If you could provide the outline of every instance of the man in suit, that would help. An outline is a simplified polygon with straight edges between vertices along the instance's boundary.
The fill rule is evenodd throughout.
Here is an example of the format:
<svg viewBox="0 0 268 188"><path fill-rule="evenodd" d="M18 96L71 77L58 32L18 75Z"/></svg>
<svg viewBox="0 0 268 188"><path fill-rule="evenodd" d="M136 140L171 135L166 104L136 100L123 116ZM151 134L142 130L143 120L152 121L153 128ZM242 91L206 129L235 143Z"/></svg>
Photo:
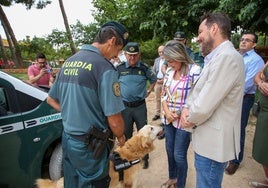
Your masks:
<svg viewBox="0 0 268 188"><path fill-rule="evenodd" d="M157 76L157 80L156 84L154 88L156 97L156 111L155 116L151 119L154 121L158 119L160 119L161 105L161 93L163 81L163 76L164 76L161 70L161 68L165 60L164 59L162 55L162 50L163 52L164 46L162 45L158 47L158 51L159 57L155 59L153 69L154 74Z"/></svg>
<svg viewBox="0 0 268 188"><path fill-rule="evenodd" d="M156 101L156 111L154 116L152 119L152 121L157 121L155 120L160 119L161 111L161 94L162 90L163 80L164 75L161 69L162 69L163 63L164 65L165 60L162 55L162 52L165 46L161 45L158 47L158 51L159 57L155 59L153 69L154 74L157 76L157 80L156 84L154 88ZM164 131L163 131L159 134L158 139L163 139L165 136ZM164 126L161 122L160 126L164 127Z"/></svg>
<svg viewBox="0 0 268 188"><path fill-rule="evenodd" d="M240 148L240 127L242 102L244 91L244 84L245 72L243 58L229 40L231 33L231 24L230 20L225 14L219 13L206 13L201 19L201 23L199 26L197 41L199 42L202 55L205 57L205 65L199 78L188 97L186 105L182 111L181 120L182 127L192 131L192 141L195 154L196 182L196 188L221 187L224 170L229 160L234 158L239 154Z"/></svg>

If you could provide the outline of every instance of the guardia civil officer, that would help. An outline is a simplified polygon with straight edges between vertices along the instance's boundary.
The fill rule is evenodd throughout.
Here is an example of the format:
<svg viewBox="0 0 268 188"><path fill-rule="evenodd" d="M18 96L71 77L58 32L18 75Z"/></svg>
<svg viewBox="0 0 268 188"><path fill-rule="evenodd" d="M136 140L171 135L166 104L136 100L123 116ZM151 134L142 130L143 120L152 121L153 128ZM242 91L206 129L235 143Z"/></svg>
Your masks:
<svg viewBox="0 0 268 188"><path fill-rule="evenodd" d="M174 35L173 40L175 40L184 45L186 49L186 51L190 58L195 61L195 53L192 51L193 50L186 45L187 40L184 32L182 31L177 31ZM161 68L162 73L165 74L168 66L168 62L164 62Z"/></svg>
<svg viewBox="0 0 268 188"><path fill-rule="evenodd" d="M156 75L152 71L147 64L140 61L140 57L141 53L140 52L138 43L134 42L129 42L125 48L125 56L127 60L126 62L122 62L117 68L118 69L120 86L122 98L126 109L122 113L124 119L125 125L125 134L127 139L131 138L133 133L133 126L135 122L138 131L143 127L143 126L147 124L147 109L145 101L145 98L150 94L154 87L157 79ZM143 168L148 168L148 161L149 155L144 156L144 163ZM149 86L147 90L147 87L147 81L149 81Z"/></svg>
<svg viewBox="0 0 268 188"><path fill-rule="evenodd" d="M118 74L112 63L107 60L118 55L127 42L128 33L124 25L114 21L111 21L104 24L100 29L92 45L83 45L80 51L66 60L60 70L56 81L50 91L47 100L48 104L61 112L64 130L62 136L63 159L64 179L65 188L108 188L110 180L109 173L109 161L108 159L110 148L107 140L110 130L117 139L120 146L124 144L125 140L124 131L124 122L120 112L125 108L121 98L118 79Z"/></svg>
<svg viewBox="0 0 268 188"><path fill-rule="evenodd" d="M190 58L194 60L195 56L193 52L186 44L187 38L186 40L185 33L182 31L177 31L174 35L174 40L178 41L179 42L184 45L185 45L186 50L187 54L191 57Z"/></svg>

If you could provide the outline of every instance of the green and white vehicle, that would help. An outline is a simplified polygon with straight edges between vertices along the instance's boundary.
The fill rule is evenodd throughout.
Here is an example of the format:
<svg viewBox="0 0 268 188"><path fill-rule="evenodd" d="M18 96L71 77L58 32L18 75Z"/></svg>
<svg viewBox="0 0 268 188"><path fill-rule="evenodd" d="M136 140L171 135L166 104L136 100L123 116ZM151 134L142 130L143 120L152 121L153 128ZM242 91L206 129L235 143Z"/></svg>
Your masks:
<svg viewBox="0 0 268 188"><path fill-rule="evenodd" d="M24 82L5 73L0 71L0 188L28 188L35 187L35 180L40 177L45 178L58 179L61 175L62 164L61 160L62 154L61 146L62 122L61 114L55 110L46 103L46 100L48 89L41 87L35 87Z"/></svg>

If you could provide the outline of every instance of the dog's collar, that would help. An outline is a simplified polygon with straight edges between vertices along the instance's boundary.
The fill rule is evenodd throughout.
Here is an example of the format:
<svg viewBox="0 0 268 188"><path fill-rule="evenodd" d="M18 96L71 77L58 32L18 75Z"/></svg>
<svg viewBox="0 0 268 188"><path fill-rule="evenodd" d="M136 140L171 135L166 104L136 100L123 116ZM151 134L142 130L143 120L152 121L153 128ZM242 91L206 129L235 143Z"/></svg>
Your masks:
<svg viewBox="0 0 268 188"><path fill-rule="evenodd" d="M124 173L123 175L124 170L125 170L136 164L138 164L140 161L140 159L132 160L134 161L129 161L125 159L123 159L121 158L119 153L114 151L110 154L109 159L113 162L114 166L114 170L118 172L119 174L119 181L123 181Z"/></svg>

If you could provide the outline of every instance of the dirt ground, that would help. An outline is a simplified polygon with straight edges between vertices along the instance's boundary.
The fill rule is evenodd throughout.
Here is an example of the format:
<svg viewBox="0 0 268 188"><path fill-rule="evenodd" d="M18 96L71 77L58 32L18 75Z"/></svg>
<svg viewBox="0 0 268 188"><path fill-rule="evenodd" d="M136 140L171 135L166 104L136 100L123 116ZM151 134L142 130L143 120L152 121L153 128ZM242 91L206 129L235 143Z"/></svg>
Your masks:
<svg viewBox="0 0 268 188"><path fill-rule="evenodd" d="M251 116L249 124L247 127L246 140L245 146L244 159L236 173L232 176L224 174L222 186L224 188L250 188L248 182L252 180L263 180L264 177L263 170L260 164L255 161L252 157L252 147L253 139L255 128L256 118L252 117ZM150 154L149 165L149 169L141 169L141 170L138 176L139 181L138 186L140 188L159 188L168 178L168 173L167 160L165 148L165 139L159 140L158 139L154 141L155 146L155 150ZM188 152L188 173L186 187L189 188L195 188L195 174L193 153L192 145L190 145ZM155 97L154 93L150 93L152 94L146 99L148 111L148 124L154 125L161 124L160 120L154 121L151 120L154 115L155 109Z"/></svg>

